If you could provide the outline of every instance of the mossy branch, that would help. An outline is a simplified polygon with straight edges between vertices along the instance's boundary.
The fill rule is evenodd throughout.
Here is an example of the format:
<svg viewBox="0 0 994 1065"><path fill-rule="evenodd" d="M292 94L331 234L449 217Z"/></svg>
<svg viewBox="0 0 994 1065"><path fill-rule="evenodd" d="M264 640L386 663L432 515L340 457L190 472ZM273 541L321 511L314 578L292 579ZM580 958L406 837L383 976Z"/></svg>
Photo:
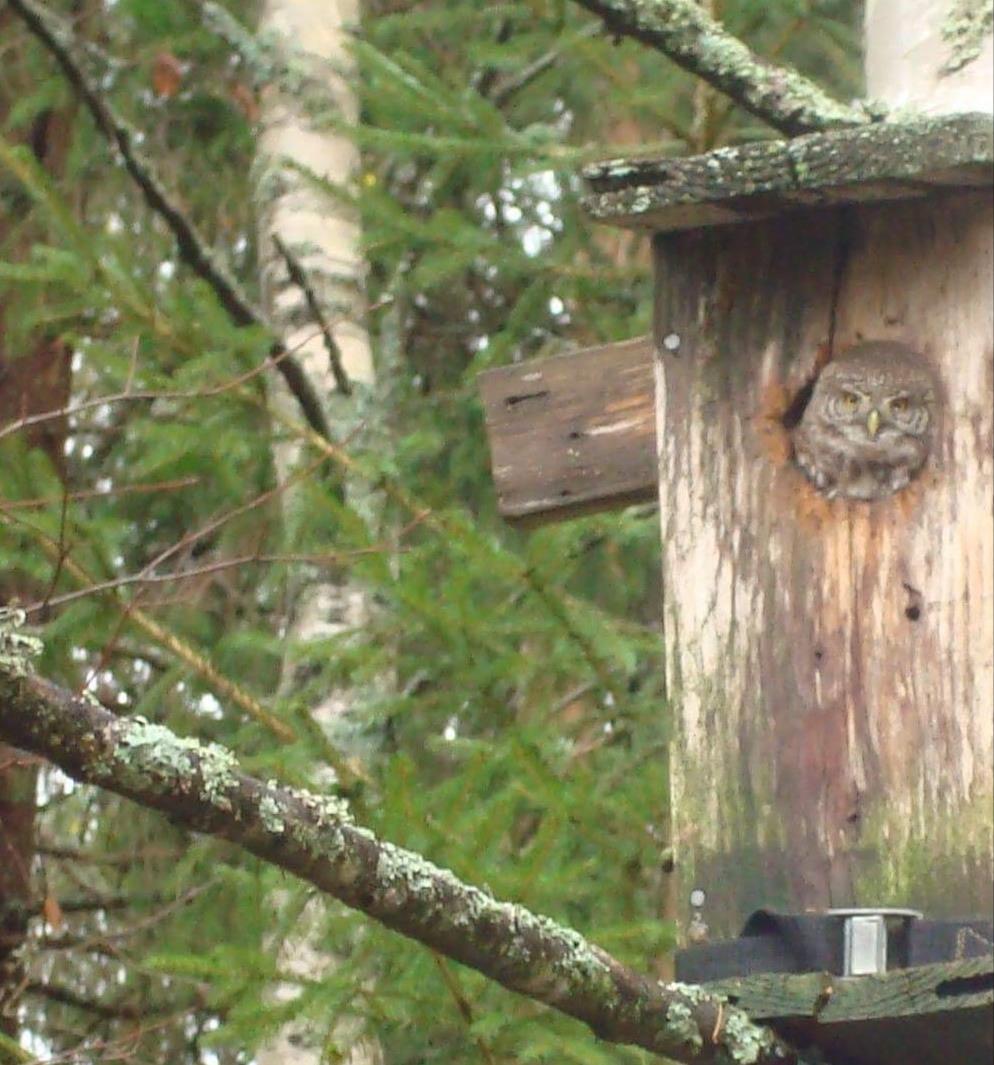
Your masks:
<svg viewBox="0 0 994 1065"><path fill-rule="evenodd" d="M617 35L631 37L664 53L679 66L698 77L777 130L790 136L864 123L869 118L861 109L842 104L790 67L773 64L754 54L746 45L723 29L695 0L575 0L580 5L603 19L608 30Z"/></svg>
<svg viewBox="0 0 994 1065"><path fill-rule="evenodd" d="M163 813L178 824L228 840L439 953L471 967L508 988L580 1020L604 1040L639 1046L676 1061L698 1065L801 1065L802 1059L772 1032L753 1024L745 1013L696 987L662 984L634 972L573 931L465 883L416 854L382 841L355 823L344 801L244 775L231 751L177 736L162 726L137 718L117 717L94 701L71 693L31 674L30 659L37 647L17 631L17 618L0 615L0 739L48 759L79 781L96 784Z"/></svg>

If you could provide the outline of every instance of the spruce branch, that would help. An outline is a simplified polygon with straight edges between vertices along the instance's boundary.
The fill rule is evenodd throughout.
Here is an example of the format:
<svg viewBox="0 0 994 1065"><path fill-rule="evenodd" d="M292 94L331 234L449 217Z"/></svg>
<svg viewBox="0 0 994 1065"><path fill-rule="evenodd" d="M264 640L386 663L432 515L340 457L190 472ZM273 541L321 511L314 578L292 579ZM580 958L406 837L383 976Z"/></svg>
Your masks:
<svg viewBox="0 0 994 1065"><path fill-rule="evenodd" d="M603 1040L639 1046L687 1065L802 1065L803 1060L771 1031L755 1025L744 1012L694 986L660 984L633 971L573 931L465 883L416 854L379 839L354 822L345 802L247 776L228 749L179 737L162 726L137 718L122 718L31 673L29 653L8 653L0 655L0 739L48 759L77 780L98 785L165 814L175 823L231 841L406 936L493 979L505 987L582 1021ZM25 647L9 619L0 619L0 647Z"/></svg>
<svg viewBox="0 0 994 1065"><path fill-rule="evenodd" d="M117 114L76 57L78 49L72 34L50 13L34 0L10 0L9 7L52 55L80 99L84 103L101 133L110 144L152 211L162 219L174 237L181 260L210 287L233 323L239 327L260 326L272 337L270 355L310 426L325 438L331 435L321 398L314 385L297 360L287 351L261 310L255 307L236 281L214 257L208 244L170 196L150 161L144 158L137 146L141 138Z"/></svg>
<svg viewBox="0 0 994 1065"><path fill-rule="evenodd" d="M869 118L861 109L838 102L794 69L768 62L752 52L742 41L730 34L694 0L575 0L580 6L601 17L607 29L615 35L631 37L667 55L673 62L707 83L774 128L790 136L865 123Z"/></svg>

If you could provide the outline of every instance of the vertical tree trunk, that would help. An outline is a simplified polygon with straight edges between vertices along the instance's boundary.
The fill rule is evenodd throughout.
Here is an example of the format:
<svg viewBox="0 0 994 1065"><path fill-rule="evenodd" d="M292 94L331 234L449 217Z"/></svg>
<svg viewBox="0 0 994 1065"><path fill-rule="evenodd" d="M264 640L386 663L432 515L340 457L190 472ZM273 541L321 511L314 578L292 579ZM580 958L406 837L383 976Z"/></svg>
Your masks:
<svg viewBox="0 0 994 1065"><path fill-rule="evenodd" d="M769 904L792 908L883 904L913 905L937 915L991 910L992 664L994 657L994 471L992 467L992 214L987 192L955 192L905 203L838 208L657 238L657 401L668 687L678 724L673 770L676 847L682 894L702 886L713 931L733 935L750 909ZM790 461L789 407L825 359L863 338L898 339L925 353L944 385L941 423L927 474L892 499L872 504L823 500ZM870 91L898 103L935 102L943 76L956 79L956 106L991 109L981 58L941 76L950 47L942 41L943 5L918 3L912 20L905 3L879 1L868 8ZM911 50L891 46L900 35L933 42L933 61L917 64ZM975 69L974 96L965 86Z"/></svg>
<svg viewBox="0 0 994 1065"><path fill-rule="evenodd" d="M260 265L267 311L282 330L284 344L295 354L325 399L330 422L344 438L355 418L354 397L339 396L331 358L299 284L292 278L281 244L299 265L332 330L342 370L353 388L369 389L374 375L361 295L364 271L357 220L344 206L320 192L288 164L295 164L340 187L351 183L359 161L355 144L345 136L310 122L306 87L293 97L272 85L264 96L258 163ZM359 20L357 0L266 0L260 16L259 33L279 36L296 69L306 71L312 93L337 102L341 117L354 122L358 109L353 64L347 48L349 32ZM363 624L367 606L363 591L345 578L338 580L301 572L289 590L287 633L292 645L327 637ZM280 967L306 980L319 978L335 961L316 945L325 902L316 899L298 919L293 935L281 945ZM257 1057L259 1065L317 1065L322 1059L323 1035L303 1021L289 1023ZM378 1060L378 1046L361 1035L361 1023L340 1026L335 1038L345 1047L348 1065L361 1065ZM345 691L330 691L311 712L320 727L331 733L350 702ZM300 447L292 442L280 446L275 457L281 480L289 476L300 462ZM284 498L286 532L291 543L296 533L295 522L306 521L291 495ZM286 417L296 417L296 408L282 383L275 384L272 400ZM284 663L283 689L292 694L301 682L292 658ZM326 772L316 767L314 777L317 786L331 784ZM278 992L293 997L291 987Z"/></svg>

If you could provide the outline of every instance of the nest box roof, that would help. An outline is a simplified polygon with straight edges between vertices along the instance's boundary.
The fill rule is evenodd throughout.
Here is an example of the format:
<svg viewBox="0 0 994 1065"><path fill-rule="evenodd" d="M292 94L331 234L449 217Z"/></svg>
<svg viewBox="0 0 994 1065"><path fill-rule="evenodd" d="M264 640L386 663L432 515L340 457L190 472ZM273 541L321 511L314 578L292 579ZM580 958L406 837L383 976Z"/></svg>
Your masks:
<svg viewBox="0 0 994 1065"><path fill-rule="evenodd" d="M665 231L749 221L803 208L921 197L942 189L992 186L994 182L994 120L989 113L972 113L941 117L875 123L783 140L757 142L684 158L617 159L591 165L582 172L590 190L584 204L594 218L623 227Z"/></svg>

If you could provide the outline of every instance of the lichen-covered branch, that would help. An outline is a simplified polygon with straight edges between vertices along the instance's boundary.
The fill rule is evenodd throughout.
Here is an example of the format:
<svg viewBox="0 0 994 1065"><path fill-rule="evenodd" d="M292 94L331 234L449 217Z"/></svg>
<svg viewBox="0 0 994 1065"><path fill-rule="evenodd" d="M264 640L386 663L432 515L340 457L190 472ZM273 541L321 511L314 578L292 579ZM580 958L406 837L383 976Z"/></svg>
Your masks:
<svg viewBox="0 0 994 1065"><path fill-rule="evenodd" d="M72 36L58 20L33 0L10 0L9 6L31 32L54 57L78 96L88 109L97 127L114 149L151 210L163 220L175 239L181 260L208 284L231 319L238 326L260 326L274 336L271 354L276 367L282 375L308 423L325 438L330 432L320 397L301 366L277 339L265 317L213 255L207 243L169 195L150 162L143 157L137 146L140 138L114 111L82 64L75 59L76 47Z"/></svg>
<svg viewBox="0 0 994 1065"><path fill-rule="evenodd" d="M695 0L576 0L581 6L601 17L611 33L633 38L660 51L684 69L697 76L776 129L790 136L863 123L869 119L865 112L832 99L821 88L791 68L770 63L755 55L740 41L722 28Z"/></svg>
<svg viewBox="0 0 994 1065"><path fill-rule="evenodd" d="M37 647L16 629L17 618L0 613L0 740L49 759L75 779L104 787L165 814L178 824L230 840L410 938L475 969L508 988L583 1021L602 1039L638 1046L692 1065L800 1065L802 1059L771 1032L752 1023L745 1013L695 987L660 984L633 972L573 931L516 905L499 901L417 855L383 841L354 822L344 801L246 776L227 749L179 737L163 727L138 718L117 717L93 701L75 695L31 674L29 659Z"/></svg>

